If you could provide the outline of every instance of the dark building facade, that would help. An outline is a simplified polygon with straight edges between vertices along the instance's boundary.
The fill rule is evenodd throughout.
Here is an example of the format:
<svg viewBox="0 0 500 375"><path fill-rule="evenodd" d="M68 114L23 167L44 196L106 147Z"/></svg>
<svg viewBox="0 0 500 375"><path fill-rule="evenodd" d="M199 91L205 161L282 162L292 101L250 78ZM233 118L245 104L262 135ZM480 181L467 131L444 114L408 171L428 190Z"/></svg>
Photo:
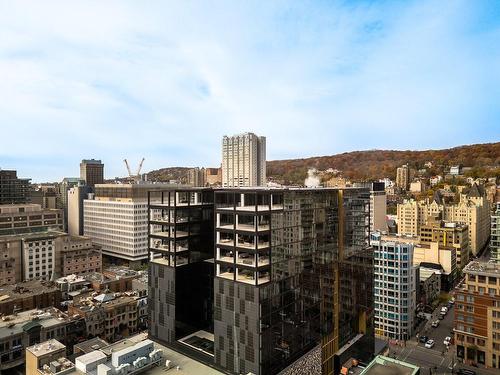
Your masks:
<svg viewBox="0 0 500 375"><path fill-rule="evenodd" d="M30 192L30 179L22 179L17 177L17 171L13 170L0 170L0 205L5 204L19 204L28 203L31 201Z"/></svg>
<svg viewBox="0 0 500 375"><path fill-rule="evenodd" d="M172 188L159 191L149 192L149 296L150 336L166 345L179 346L181 350L192 350L191 341L201 340L213 330L212 306L213 302L213 236L213 193L212 189L192 188ZM210 361L210 347L203 352L199 350L201 356ZM187 336L188 343L183 346L183 339Z"/></svg>
<svg viewBox="0 0 500 375"><path fill-rule="evenodd" d="M84 181L87 186L93 187L97 184L104 184L104 165L101 160L89 159L84 159L80 164L80 179Z"/></svg>
<svg viewBox="0 0 500 375"><path fill-rule="evenodd" d="M213 277L205 268L203 278L213 285L213 316L205 312L204 331L195 335L199 345L205 348L205 359L218 368L230 373L276 374L319 344L321 349L321 365L323 374L337 374L345 356L350 355L362 360L369 360L373 352L373 262L369 241L369 190L364 188L332 189L309 189L229 188L203 191L212 196L213 225L211 254L205 253L214 263L205 260L197 263L211 266ZM178 311L180 270L184 266L186 257L171 251L173 235L184 234L182 230L170 231L166 239L159 235L154 226L167 224L158 222L158 211L163 215L170 206L161 209L150 197L150 292L152 315L150 332L153 337L173 344L191 331L180 330ZM206 298L192 304L200 307L211 300ZM170 302L170 306L160 306L163 298ZM170 246L170 250L158 251L163 246ZM170 205L176 201L169 192ZM201 275L190 278L194 284ZM174 221L179 226L178 213ZM160 268L160 263L169 266ZM206 297L209 293L198 293Z"/></svg>

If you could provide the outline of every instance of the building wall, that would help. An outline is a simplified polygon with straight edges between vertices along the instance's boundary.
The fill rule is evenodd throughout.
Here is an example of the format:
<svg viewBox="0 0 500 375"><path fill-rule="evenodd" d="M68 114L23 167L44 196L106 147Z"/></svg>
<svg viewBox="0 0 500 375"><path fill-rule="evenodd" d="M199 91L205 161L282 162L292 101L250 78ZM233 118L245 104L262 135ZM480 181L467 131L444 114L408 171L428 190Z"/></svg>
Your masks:
<svg viewBox="0 0 500 375"><path fill-rule="evenodd" d="M21 241L17 238L8 236L10 237L0 238L0 285L11 284L22 280L22 248Z"/></svg>
<svg viewBox="0 0 500 375"><path fill-rule="evenodd" d="M73 236L83 235L83 200L88 198L88 194L92 191L90 187L86 186L77 186L68 190L67 194L68 194L67 212L68 218L68 233Z"/></svg>
<svg viewBox="0 0 500 375"><path fill-rule="evenodd" d="M91 237L94 243L101 247L103 254L131 261L145 259L147 258L148 246L148 217L147 202L142 200L138 201L129 200L125 201L113 200L107 200L103 198L97 198L96 200L84 200L84 235Z"/></svg>
<svg viewBox="0 0 500 375"><path fill-rule="evenodd" d="M175 306L176 302L175 297L175 268L169 266L160 262L151 261L149 269L149 290L148 295L149 317L150 322L149 331L150 335L156 339L169 344L173 343L176 339L175 334L175 323L176 319L175 310Z"/></svg>
<svg viewBox="0 0 500 375"><path fill-rule="evenodd" d="M40 205L32 204L27 205L8 205L0 206L0 235L29 233L35 231L41 231L50 229L55 230L63 230L63 214L62 210L42 209Z"/></svg>
<svg viewBox="0 0 500 375"><path fill-rule="evenodd" d="M478 363L485 366L500 369L500 278L496 272L473 272L469 272L465 268L466 278L464 284L456 290L455 299L455 311L454 322L457 357L462 359L467 363Z"/></svg>
<svg viewBox="0 0 500 375"><path fill-rule="evenodd" d="M60 240L60 255L60 264L57 268L60 276L66 276L72 274L77 274L77 275L95 272L101 272L102 268L102 255L100 250L97 246L93 245L92 240L88 237L80 237L66 236Z"/></svg>
<svg viewBox="0 0 500 375"><path fill-rule="evenodd" d="M26 203L30 202L30 179L21 179L17 177L17 171L13 170L0 170L0 205L7 204L19 204Z"/></svg>
<svg viewBox="0 0 500 375"><path fill-rule="evenodd" d="M378 236L372 236L371 244L374 248L375 282L375 332L378 337L402 340L407 340L412 336L416 303L416 296L418 283L416 269L413 263L414 244L380 241Z"/></svg>
<svg viewBox="0 0 500 375"><path fill-rule="evenodd" d="M266 141L265 137L259 137L252 133L244 133L246 134L237 135L230 137L224 136L222 143L222 187L259 186L266 184Z"/></svg>
<svg viewBox="0 0 500 375"><path fill-rule="evenodd" d="M387 229L386 219L387 209L387 200L386 196L385 191L370 191L370 232L379 231L386 231Z"/></svg>
<svg viewBox="0 0 500 375"><path fill-rule="evenodd" d="M495 213L491 216L491 230L490 251L491 249L490 258L498 263L500 263L500 203L496 205L496 209Z"/></svg>

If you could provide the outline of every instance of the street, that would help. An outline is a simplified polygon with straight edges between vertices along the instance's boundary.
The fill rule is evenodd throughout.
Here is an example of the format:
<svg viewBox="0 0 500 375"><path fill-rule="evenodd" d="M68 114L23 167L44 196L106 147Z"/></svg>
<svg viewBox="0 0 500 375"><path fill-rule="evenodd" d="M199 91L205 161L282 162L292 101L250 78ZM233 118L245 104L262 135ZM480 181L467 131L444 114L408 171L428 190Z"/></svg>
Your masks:
<svg viewBox="0 0 500 375"><path fill-rule="evenodd" d="M407 341L405 346L391 345L390 348L389 356L399 360L411 363L421 367L421 375L434 374L453 374L451 369L466 368L473 370L479 375L483 374L488 375L498 374L498 370L492 369L479 369L474 367L466 366L458 362L455 356L456 352L455 345L450 345L448 350L443 342L446 336L452 337L454 308L452 306L443 320L439 320L440 324L436 329L431 326L433 321L438 320L439 312L444 304L437 307L433 313L432 318L423 325L420 329L419 336L425 335L436 342L432 349L425 348L424 344L419 342L415 333L411 340Z"/></svg>

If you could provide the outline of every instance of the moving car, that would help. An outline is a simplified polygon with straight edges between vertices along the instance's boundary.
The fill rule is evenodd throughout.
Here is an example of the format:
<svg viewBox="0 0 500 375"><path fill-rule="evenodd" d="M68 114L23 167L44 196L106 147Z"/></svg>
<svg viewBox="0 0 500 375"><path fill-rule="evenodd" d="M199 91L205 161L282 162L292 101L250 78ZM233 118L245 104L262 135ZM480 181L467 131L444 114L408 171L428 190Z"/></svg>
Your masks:
<svg viewBox="0 0 500 375"><path fill-rule="evenodd" d="M451 341L451 337L449 336L448 336L444 339L444 343L443 341L444 345L448 346L449 344L450 346Z"/></svg>
<svg viewBox="0 0 500 375"><path fill-rule="evenodd" d="M425 343L425 347L427 348L431 348L433 347L435 343L434 340L431 339L429 340Z"/></svg>
<svg viewBox="0 0 500 375"><path fill-rule="evenodd" d="M428 341L428 337L426 336L420 336L419 338L419 342L424 343L424 344Z"/></svg>
<svg viewBox="0 0 500 375"><path fill-rule="evenodd" d="M436 328L438 327L440 323L439 320L436 320L432 322L431 326L435 328Z"/></svg>

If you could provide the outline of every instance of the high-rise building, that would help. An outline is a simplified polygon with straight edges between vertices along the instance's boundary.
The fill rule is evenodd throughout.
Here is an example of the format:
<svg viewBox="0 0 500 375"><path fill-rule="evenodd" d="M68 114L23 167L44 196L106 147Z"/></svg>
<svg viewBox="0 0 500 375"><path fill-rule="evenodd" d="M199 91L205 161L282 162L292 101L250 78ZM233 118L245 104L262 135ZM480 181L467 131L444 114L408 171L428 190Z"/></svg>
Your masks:
<svg viewBox="0 0 500 375"><path fill-rule="evenodd" d="M83 200L84 212L84 235L92 238L95 244L101 247L103 256L108 256L117 261L137 264L146 261L148 256L148 216L147 199L149 190L160 187L156 184L101 184L95 186L95 198Z"/></svg>
<svg viewBox="0 0 500 375"><path fill-rule="evenodd" d="M188 170L188 185L195 187L204 187L206 183L206 175L205 168L201 168L197 167L196 168L192 168Z"/></svg>
<svg viewBox="0 0 500 375"><path fill-rule="evenodd" d="M500 203L497 203L495 212L491 218L491 230L490 249L491 253L490 256L491 260L496 261L494 262L500 263Z"/></svg>
<svg viewBox="0 0 500 375"><path fill-rule="evenodd" d="M276 374L318 344L321 348L321 365L324 374L338 374L343 361L354 355L365 361L373 354L373 260L369 244L369 189L246 189L237 189L168 191L153 199L150 193L150 333L152 337L180 350L197 351L204 361L231 373ZM214 249L205 247L215 239ZM198 246L196 241L207 237Z"/></svg>
<svg viewBox="0 0 500 375"><path fill-rule="evenodd" d="M83 180L78 178L66 177L62 181L59 185L59 196L60 204L59 208L63 209L64 213L64 230L68 232L68 191L72 188L84 184Z"/></svg>
<svg viewBox="0 0 500 375"><path fill-rule="evenodd" d="M17 177L17 171L13 170L0 170L0 205L5 204L20 204L27 203L31 201L30 194L30 179L21 179Z"/></svg>
<svg viewBox="0 0 500 375"><path fill-rule="evenodd" d="M84 159L80 164L80 179L84 181L87 186L93 187L97 184L104 184L104 165L101 160L89 159Z"/></svg>
<svg viewBox="0 0 500 375"><path fill-rule="evenodd" d="M245 187L262 186L266 184L266 138L262 136L258 136L253 133L246 133L233 136L224 136L222 143L222 187Z"/></svg>
<svg viewBox="0 0 500 375"><path fill-rule="evenodd" d="M67 201L67 229L69 234L74 236L83 235L83 222L84 218L83 211L83 201L89 198L89 194L93 191L91 187L85 185L83 186L76 186L69 189L67 193L68 196Z"/></svg>
<svg viewBox="0 0 500 375"><path fill-rule="evenodd" d="M409 164L406 164L402 166L397 168L396 179L396 186L403 190L408 190L412 177L412 171L408 165Z"/></svg>
<svg viewBox="0 0 500 375"><path fill-rule="evenodd" d="M375 332L377 336L386 339L408 340L412 336L416 306L417 289L419 284L418 268L413 264L413 255L414 245L410 243L382 240L380 234L372 234L371 243L374 253L375 309Z"/></svg>
<svg viewBox="0 0 500 375"><path fill-rule="evenodd" d="M459 285L455 291L455 304L454 327L456 350L456 356L465 362L496 369L500 369L500 264L490 263L472 261L462 270L465 276L463 284Z"/></svg>
<svg viewBox="0 0 500 375"><path fill-rule="evenodd" d="M386 214L387 216L387 198L385 190L385 182L369 182L367 183L354 183L353 186L356 187L365 187L370 189L370 233L377 231L387 231Z"/></svg>
<svg viewBox="0 0 500 375"><path fill-rule="evenodd" d="M456 204L448 204L439 194L435 194L432 200L425 200L420 201L408 200L397 206L398 223L398 233L402 235L419 235L421 227L426 224L429 218L434 217L439 217L445 221L461 223L468 226L470 250L473 255L477 255L487 244L490 233L490 206L485 196L484 190L481 186L474 184L471 188L463 191L460 195L460 201Z"/></svg>

